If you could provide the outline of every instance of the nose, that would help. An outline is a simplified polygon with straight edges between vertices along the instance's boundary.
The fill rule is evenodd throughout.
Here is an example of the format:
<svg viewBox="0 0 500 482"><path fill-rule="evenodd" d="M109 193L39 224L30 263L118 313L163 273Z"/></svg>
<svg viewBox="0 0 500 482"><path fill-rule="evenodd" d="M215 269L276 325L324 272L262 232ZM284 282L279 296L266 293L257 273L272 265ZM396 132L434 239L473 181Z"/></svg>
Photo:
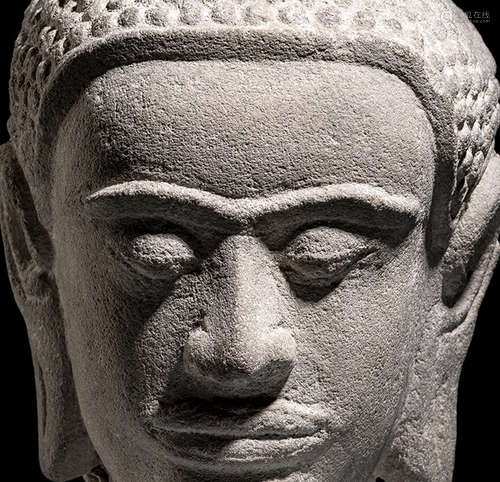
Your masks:
<svg viewBox="0 0 500 482"><path fill-rule="evenodd" d="M223 241L211 258L213 268L207 268L210 282L206 284L205 316L201 326L192 332L184 348L184 369L195 381L195 387L213 396L232 397L272 396L279 393L294 366L296 355L296 345L290 331L278 325L284 311L269 251L258 239L248 236L233 236Z"/></svg>

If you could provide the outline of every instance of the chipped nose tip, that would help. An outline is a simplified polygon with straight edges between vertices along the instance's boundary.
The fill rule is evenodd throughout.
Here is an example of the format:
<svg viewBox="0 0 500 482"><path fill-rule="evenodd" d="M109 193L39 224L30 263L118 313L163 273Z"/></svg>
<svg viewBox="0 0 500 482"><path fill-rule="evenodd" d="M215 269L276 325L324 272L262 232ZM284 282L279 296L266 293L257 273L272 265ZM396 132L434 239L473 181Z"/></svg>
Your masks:
<svg viewBox="0 0 500 482"><path fill-rule="evenodd" d="M246 396L258 394L269 394L280 390L295 365L296 357L296 344L288 330L280 328L263 335L252 337L245 341L215 340L206 332L200 329L195 331L190 337L184 348L183 359L185 372L206 389L219 393Z"/></svg>

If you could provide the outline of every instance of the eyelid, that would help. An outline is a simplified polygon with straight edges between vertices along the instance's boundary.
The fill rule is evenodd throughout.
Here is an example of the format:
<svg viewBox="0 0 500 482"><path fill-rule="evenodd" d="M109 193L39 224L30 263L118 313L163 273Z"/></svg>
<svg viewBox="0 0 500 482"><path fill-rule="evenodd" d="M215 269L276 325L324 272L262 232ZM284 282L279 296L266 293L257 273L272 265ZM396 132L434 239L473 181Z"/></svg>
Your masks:
<svg viewBox="0 0 500 482"><path fill-rule="evenodd" d="M358 256L359 254L366 253L370 251L374 251L376 249L371 245L367 245L358 249L354 248L345 248L337 250L326 256L316 256L309 254L304 256L296 254L287 250L284 254L288 257L300 262L316 262L316 264L323 263L330 263L334 262L341 261L347 256Z"/></svg>
<svg viewBox="0 0 500 482"><path fill-rule="evenodd" d="M123 236L123 231L115 233L109 247L114 257L131 269L149 278L162 279L175 279L196 268L199 262L194 250L186 240L174 233L165 231L161 232L143 233L131 233Z"/></svg>
<svg viewBox="0 0 500 482"><path fill-rule="evenodd" d="M301 281L305 282L313 280L332 283L341 280L350 269L361 260L378 249L378 243L372 241L351 233L343 231L337 228L322 226L305 231L292 240L281 254L280 263L283 269L294 272L289 274L293 281L297 282ZM332 238L337 241L338 246L334 246L335 242ZM321 248L315 251L317 247Z"/></svg>
<svg viewBox="0 0 500 482"><path fill-rule="evenodd" d="M337 225L325 224L304 228L290 240L283 251L291 253L295 249L295 254L299 251L308 252L308 248L312 243L332 250L329 252L350 252L359 250L363 250L368 246L372 246L379 243L369 237Z"/></svg>

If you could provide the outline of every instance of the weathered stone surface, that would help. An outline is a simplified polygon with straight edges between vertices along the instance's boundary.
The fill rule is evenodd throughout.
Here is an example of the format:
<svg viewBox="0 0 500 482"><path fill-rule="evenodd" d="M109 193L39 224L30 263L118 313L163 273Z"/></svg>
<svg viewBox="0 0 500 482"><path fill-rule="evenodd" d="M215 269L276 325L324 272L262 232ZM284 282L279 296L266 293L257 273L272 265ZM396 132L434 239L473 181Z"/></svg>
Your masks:
<svg viewBox="0 0 500 482"><path fill-rule="evenodd" d="M450 481L453 468L457 383L479 306L498 257L500 161L492 146L499 119L496 65L475 29L451 1L291 1L37 0L30 5L15 49L11 85L10 142L1 147L1 227L13 290L27 325L37 377L41 466L52 481L85 475L87 481L111 479L116 482L201 480L288 481Z"/></svg>

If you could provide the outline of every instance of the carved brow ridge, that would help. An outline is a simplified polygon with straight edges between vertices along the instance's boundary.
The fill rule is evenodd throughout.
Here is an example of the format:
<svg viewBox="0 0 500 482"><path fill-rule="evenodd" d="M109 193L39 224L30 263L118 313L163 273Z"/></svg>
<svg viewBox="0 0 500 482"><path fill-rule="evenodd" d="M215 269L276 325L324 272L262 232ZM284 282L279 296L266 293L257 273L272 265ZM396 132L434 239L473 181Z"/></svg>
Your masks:
<svg viewBox="0 0 500 482"><path fill-rule="evenodd" d="M222 229L238 229L267 218L281 215L322 217L389 230L413 226L422 220L423 212L421 204L416 198L390 194L381 188L359 183L337 184L291 190L256 198L230 198L200 189L185 187L165 182L137 180L116 184L104 188L88 196L85 201L85 210L92 217L98 219L156 218L163 217L199 225L218 225Z"/></svg>

